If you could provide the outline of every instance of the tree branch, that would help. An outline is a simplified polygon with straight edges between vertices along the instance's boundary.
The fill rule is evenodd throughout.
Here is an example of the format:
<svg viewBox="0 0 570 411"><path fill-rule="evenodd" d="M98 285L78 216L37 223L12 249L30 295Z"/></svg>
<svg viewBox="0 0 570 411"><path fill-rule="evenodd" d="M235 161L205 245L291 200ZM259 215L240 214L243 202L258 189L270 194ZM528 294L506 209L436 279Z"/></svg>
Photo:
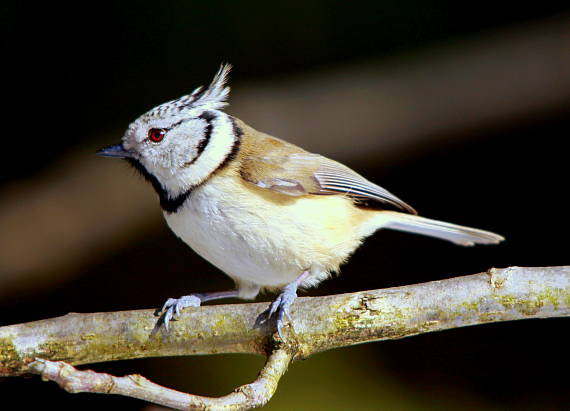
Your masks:
<svg viewBox="0 0 570 411"><path fill-rule="evenodd" d="M218 398L206 397L184 393L160 386L139 375L133 375L118 377L103 373L98 373L90 370L81 371L62 361L55 362L41 359L36 360L29 365L31 371L40 375L43 379L57 382L62 388L71 393L88 392L92 393L117 394L145 400L157 404L180 410L206 409L225 410L243 410L260 407L267 403L276 390L279 381L286 371L293 356L285 349L281 348L273 352L268 358L263 368L254 382L236 388L232 393Z"/></svg>
<svg viewBox="0 0 570 411"><path fill-rule="evenodd" d="M46 360L80 364L134 358L181 355L224 353L250 353L265 354L273 352L257 380L220 399L207 399L173 391L169 401L188 401L188 407L206 408L211 405L203 401L221 401L214 404L231 404L230 408L241 409L261 405L269 399L291 359L300 359L325 350L366 342L402 338L428 332L479 324L522 319L570 316L570 267L525 268L512 267L504 269L492 269L484 273L403 287L313 298L298 298L291 310L292 326L285 328L285 340L276 351L272 325L256 326L259 316L267 307L267 303L206 306L185 311L179 321L173 323L170 332L151 334L157 319L150 310L86 314L69 314L61 317L10 326L0 327L0 376L15 376L33 372L77 389L65 375L71 374L87 378L82 387L97 387L96 379L65 365L51 363ZM112 380L117 377L110 377L115 390L129 380L140 388L156 386L140 376ZM133 396L147 399L152 395L147 393ZM111 391L124 394L132 391L128 386L122 391Z"/></svg>

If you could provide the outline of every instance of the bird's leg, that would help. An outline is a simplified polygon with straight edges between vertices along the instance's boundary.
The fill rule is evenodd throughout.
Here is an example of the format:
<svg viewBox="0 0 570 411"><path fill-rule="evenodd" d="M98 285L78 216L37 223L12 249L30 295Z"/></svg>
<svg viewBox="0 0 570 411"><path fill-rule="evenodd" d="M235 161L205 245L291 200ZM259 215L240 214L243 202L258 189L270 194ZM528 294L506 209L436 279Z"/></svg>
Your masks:
<svg viewBox="0 0 570 411"><path fill-rule="evenodd" d="M297 290L299 286L306 278L310 273L308 270L304 272L292 282L288 284L274 302L270 305L266 319L271 318L276 312L276 324L279 337L282 338L281 330L283 326L284 322L283 320L285 316L289 317L289 308L297 296Z"/></svg>
<svg viewBox="0 0 570 411"><path fill-rule="evenodd" d="M159 313L163 313L159 322L163 324L167 331L170 320L180 315L181 310L188 307L199 307L203 302L220 299L238 297L239 292L237 289L226 291L205 293L193 294L174 299L176 298L169 298L165 303Z"/></svg>

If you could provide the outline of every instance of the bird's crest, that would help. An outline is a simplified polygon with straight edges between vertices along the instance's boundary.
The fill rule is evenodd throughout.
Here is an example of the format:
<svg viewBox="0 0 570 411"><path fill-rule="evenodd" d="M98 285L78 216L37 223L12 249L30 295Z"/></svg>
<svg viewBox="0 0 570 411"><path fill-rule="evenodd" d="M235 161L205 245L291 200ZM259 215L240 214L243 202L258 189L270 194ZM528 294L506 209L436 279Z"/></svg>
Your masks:
<svg viewBox="0 0 570 411"><path fill-rule="evenodd" d="M201 86L195 89L191 94L185 95L177 99L162 104L156 107L146 114L150 117L163 117L170 114L177 114L184 111L199 108L206 110L213 110L220 109L228 104L226 101L229 96L230 87L226 85L231 66L229 63L223 63L208 87Z"/></svg>

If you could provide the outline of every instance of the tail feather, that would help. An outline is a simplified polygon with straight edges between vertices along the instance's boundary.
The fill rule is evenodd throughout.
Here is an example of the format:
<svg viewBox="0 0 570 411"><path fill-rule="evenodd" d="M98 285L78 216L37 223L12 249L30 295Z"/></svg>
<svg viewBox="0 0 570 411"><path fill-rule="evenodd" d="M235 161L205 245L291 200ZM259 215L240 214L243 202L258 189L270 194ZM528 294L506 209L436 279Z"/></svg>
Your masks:
<svg viewBox="0 0 570 411"><path fill-rule="evenodd" d="M503 236L487 231L426 218L415 215L385 211L391 215L384 220L383 228L398 230L425 235L450 241L456 244L467 246L471 246L475 244L496 244L504 240Z"/></svg>

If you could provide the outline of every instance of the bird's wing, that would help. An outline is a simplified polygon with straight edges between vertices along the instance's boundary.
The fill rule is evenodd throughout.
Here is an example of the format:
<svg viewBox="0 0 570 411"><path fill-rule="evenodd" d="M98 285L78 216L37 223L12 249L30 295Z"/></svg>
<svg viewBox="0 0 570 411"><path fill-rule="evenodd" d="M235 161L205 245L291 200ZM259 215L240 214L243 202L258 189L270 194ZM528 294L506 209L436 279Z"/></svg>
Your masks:
<svg viewBox="0 0 570 411"><path fill-rule="evenodd" d="M241 163L240 173L243 179L260 187L291 196L314 195L344 195L364 205L380 207L384 208L388 206L412 214L417 214L413 208L383 188L369 181L348 167L322 156L302 151L298 152L284 152L280 150L272 150L261 155L246 156Z"/></svg>

